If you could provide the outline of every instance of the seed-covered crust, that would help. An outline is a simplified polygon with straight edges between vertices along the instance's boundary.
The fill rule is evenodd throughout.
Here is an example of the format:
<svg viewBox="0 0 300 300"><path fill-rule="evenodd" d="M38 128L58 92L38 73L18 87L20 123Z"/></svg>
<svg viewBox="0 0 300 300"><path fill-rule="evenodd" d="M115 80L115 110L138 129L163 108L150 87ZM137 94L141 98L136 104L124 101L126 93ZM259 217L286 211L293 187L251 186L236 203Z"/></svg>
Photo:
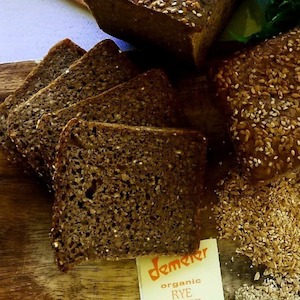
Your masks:
<svg viewBox="0 0 300 300"><path fill-rule="evenodd" d="M299 104L300 98L300 28L288 32L235 55L222 63L215 77L219 98L227 113L231 136L236 148L239 159L247 175L254 181L266 182L277 176L298 168L300 164L300 108Z"/></svg>
<svg viewBox="0 0 300 300"><path fill-rule="evenodd" d="M23 161L19 153L7 134L7 117L12 110L20 104L24 102L41 89L45 87L53 80L66 70L69 66L82 56L85 52L84 50L70 40L68 39L64 39L53 46L38 65L29 73L24 82L17 90L6 98L3 103L0 104L0 143L1 147L6 153L11 161L15 162Z"/></svg>
<svg viewBox="0 0 300 300"><path fill-rule="evenodd" d="M197 0L189 0L185 1L169 0L129 0L138 5L140 5L158 12L163 13L191 27L195 27L200 25L204 22L209 21L210 15L208 12L208 6L201 3Z"/></svg>
<svg viewBox="0 0 300 300"><path fill-rule="evenodd" d="M39 137L40 150L41 156L44 161L44 168L40 170L44 176L51 178L59 137L63 128L69 120L75 117L79 117L84 120L114 123L121 123L129 125L151 126L164 127L180 127L184 124L182 115L172 87L165 73L157 68L144 73L97 96L86 99L54 113L45 114L39 121L37 134Z"/></svg>
<svg viewBox="0 0 300 300"><path fill-rule="evenodd" d="M96 95L114 86L130 79L137 75L138 71L125 54L121 52L115 43L111 40L104 40L96 45L81 58L73 64L61 75L53 81L46 87L38 92L26 101L18 106L8 117L8 129L9 135L16 145L18 149L37 173L39 172L40 160L38 135L36 135L37 130L36 126L38 121L43 114L63 108L75 103L88 97Z"/></svg>
<svg viewBox="0 0 300 300"><path fill-rule="evenodd" d="M56 258L59 268L64 271L83 260L92 258L109 259L121 259L152 254L175 254L191 253L199 247L197 208L202 193L206 148L206 140L199 131L145 127L82 121L71 119L62 133L56 163L55 182L55 198L52 235Z"/></svg>

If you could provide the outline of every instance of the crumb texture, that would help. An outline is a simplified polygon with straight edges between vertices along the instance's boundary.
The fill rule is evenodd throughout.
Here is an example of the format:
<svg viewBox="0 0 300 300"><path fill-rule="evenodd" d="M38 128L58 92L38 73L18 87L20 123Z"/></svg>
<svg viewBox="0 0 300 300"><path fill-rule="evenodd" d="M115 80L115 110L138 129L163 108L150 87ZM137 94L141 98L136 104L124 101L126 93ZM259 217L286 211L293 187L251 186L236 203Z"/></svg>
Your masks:
<svg viewBox="0 0 300 300"><path fill-rule="evenodd" d="M60 140L60 146L56 164L55 182L56 200L54 208L52 237L58 265L63 271L83 260L94 257L112 259L130 258L142 255L158 254L190 253L200 245L197 233L196 208L202 193L206 146L205 138L197 131L165 129L80 121L73 119L66 126Z"/></svg>
<svg viewBox="0 0 300 300"><path fill-rule="evenodd" d="M39 64L29 73L24 82L17 90L6 98L3 103L0 104L0 144L3 150L5 150L8 159L14 162L23 162L22 156L18 152L14 144L9 137L7 133L7 118L10 112L16 107L27 100L41 89L47 86L48 84L62 73L86 52L69 39L64 39L53 46Z"/></svg>
<svg viewBox="0 0 300 300"><path fill-rule="evenodd" d="M165 73L161 70L153 69L111 89L106 92L79 102L54 113L45 114L39 121L37 134L39 135L40 151L42 159L45 161L43 171L40 170L43 174L52 173L56 152L57 146L61 131L69 120L76 117L86 120L113 123L121 123L129 125L140 126L173 127L180 127L183 125L182 116L173 90Z"/></svg>
<svg viewBox="0 0 300 300"><path fill-rule="evenodd" d="M19 105L8 117L8 132L10 137L16 145L18 149L37 173L39 173L40 160L39 149L39 138L37 134L37 123L43 114L49 112L53 112L57 110L68 106L86 98L96 95L118 84L126 81L136 76L138 71L125 54L121 52L115 43L111 40L104 40L96 45L72 65L62 74L54 80L46 87L35 94L25 102Z"/></svg>

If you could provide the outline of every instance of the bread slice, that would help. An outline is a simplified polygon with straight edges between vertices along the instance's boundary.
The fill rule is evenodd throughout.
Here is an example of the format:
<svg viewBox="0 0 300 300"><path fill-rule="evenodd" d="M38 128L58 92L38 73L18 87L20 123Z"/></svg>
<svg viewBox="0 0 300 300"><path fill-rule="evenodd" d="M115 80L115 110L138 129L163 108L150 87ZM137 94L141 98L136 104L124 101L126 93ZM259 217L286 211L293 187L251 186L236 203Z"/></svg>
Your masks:
<svg viewBox="0 0 300 300"><path fill-rule="evenodd" d="M217 87L219 100L226 113L230 130L230 134L236 149L239 160L248 178L257 183L266 183L278 176L300 167L300 108L299 104L300 96L300 28L297 28L245 50L224 61L220 64L214 77Z"/></svg>
<svg viewBox="0 0 300 300"><path fill-rule="evenodd" d="M63 128L70 119L77 117L85 120L115 123L122 123L130 125L152 126L163 127L180 127L184 125L183 117L177 101L172 87L164 71L157 69L152 69L99 95L86 99L54 113L45 114L38 122L38 130L36 133L39 137L37 142L40 146L40 152L42 160L39 171L45 178L51 178L51 175L56 154L56 150L60 134Z"/></svg>
<svg viewBox="0 0 300 300"><path fill-rule="evenodd" d="M85 0L98 23L100 28L108 33L145 49L151 48L152 51L167 53L176 58L200 67L203 63L209 48L216 38L217 34L224 28L235 3L235 0L213 0L201 1L197 0L185 1L176 1L166 0L162 1L138 0Z"/></svg>
<svg viewBox="0 0 300 300"><path fill-rule="evenodd" d="M40 165L37 131L37 122L44 113L54 111L68 106L86 98L100 93L116 85L126 81L136 76L138 72L136 68L127 57L125 53L122 53L115 43L111 40L104 40L96 45L90 50L80 59L73 64L61 75L25 102L19 105L8 117L8 131L10 137L16 145L18 150L27 160L32 167L34 169Z"/></svg>
<svg viewBox="0 0 300 300"><path fill-rule="evenodd" d="M29 73L24 82L19 88L5 99L0 105L0 146L6 153L9 159L14 162L22 160L14 144L7 135L7 118L9 114L15 107L24 102L41 89L48 85L48 84L62 73L73 63L83 55L85 51L69 39L64 39L53 46L38 65Z"/></svg>
<svg viewBox="0 0 300 300"><path fill-rule="evenodd" d="M75 118L69 121L62 133L56 163L56 169L54 178L55 194L52 235L57 264L62 271L66 271L83 260L95 258L104 259L122 259L153 254L185 254L194 252L199 246L197 210L203 186L206 150L206 140L199 131L175 129L162 129L154 127L134 126L82 121Z"/></svg>

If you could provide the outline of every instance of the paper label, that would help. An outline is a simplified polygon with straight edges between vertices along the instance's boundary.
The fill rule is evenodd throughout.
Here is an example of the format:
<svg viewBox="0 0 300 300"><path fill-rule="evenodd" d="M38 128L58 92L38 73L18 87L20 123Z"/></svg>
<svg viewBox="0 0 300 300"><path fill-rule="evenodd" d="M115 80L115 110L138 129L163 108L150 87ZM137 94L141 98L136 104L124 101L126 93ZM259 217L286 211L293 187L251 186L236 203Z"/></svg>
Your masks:
<svg viewBox="0 0 300 300"><path fill-rule="evenodd" d="M223 290L217 243L216 239L201 240L199 249L194 255L174 256L157 256L141 257L136 259L139 280L140 294L141 300L174 300L178 299L199 300L224 300Z"/></svg>

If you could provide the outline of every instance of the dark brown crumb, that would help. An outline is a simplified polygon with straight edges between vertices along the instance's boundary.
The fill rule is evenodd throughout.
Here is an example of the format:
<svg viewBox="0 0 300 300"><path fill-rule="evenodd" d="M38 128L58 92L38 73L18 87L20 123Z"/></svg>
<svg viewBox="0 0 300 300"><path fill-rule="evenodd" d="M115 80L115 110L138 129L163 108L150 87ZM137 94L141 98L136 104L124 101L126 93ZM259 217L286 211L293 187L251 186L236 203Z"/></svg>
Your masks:
<svg viewBox="0 0 300 300"><path fill-rule="evenodd" d="M206 150L206 140L199 131L154 128L80 121L73 119L66 126L61 136L54 177L56 201L54 207L52 236L58 267L64 271L83 260L92 258L117 259L153 254L178 254L191 253L199 247L197 209L202 192Z"/></svg>
<svg viewBox="0 0 300 300"><path fill-rule="evenodd" d="M73 63L83 55L85 51L68 39L64 39L53 46L42 60L28 75L25 79L24 83L13 93L6 98L4 102L0 106L0 144L3 151L4 149L7 158L13 162L24 162L24 160L7 134L7 118L10 112L19 105L27 100L37 92L48 85L48 84L62 73Z"/></svg>
<svg viewBox="0 0 300 300"><path fill-rule="evenodd" d="M94 97L89 98L54 113L45 114L38 122L38 130L36 134L39 136L38 142L40 146L41 157L45 163L39 168L43 175L51 178L59 137L63 128L69 120L75 117L79 117L84 120L145 126L170 127L181 127L184 123L182 115L172 87L166 75L162 70L152 69L130 80Z"/></svg>
<svg viewBox="0 0 300 300"><path fill-rule="evenodd" d="M96 45L90 50L80 59L73 64L61 75L53 81L46 87L38 92L32 97L25 102L19 105L9 116L7 121L9 136L16 145L18 150L37 173L39 172L40 160L37 131L37 123L41 116L48 112L53 112L57 110L68 106L86 98L96 95L118 84L126 81L137 75L138 71L135 66L127 57L125 53L122 53L115 43L111 40L104 40Z"/></svg>

